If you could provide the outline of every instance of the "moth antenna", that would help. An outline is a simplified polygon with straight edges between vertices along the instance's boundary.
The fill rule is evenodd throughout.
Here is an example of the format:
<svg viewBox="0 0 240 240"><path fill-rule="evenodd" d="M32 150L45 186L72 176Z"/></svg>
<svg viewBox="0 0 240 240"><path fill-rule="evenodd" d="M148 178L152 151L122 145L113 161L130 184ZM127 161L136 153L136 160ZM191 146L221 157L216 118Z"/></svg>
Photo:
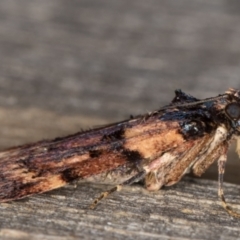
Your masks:
<svg viewBox="0 0 240 240"><path fill-rule="evenodd" d="M226 93L219 95L216 97L212 97L201 100L195 101L194 102L180 103L169 105L166 106L159 109L158 111L162 111L173 108L180 107L189 107L198 105L204 103L217 100L224 99L222 98L226 97L230 95Z"/></svg>
<svg viewBox="0 0 240 240"><path fill-rule="evenodd" d="M145 177L146 173L145 169L129 179L118 185L117 185L109 190L105 192L102 192L100 196L94 200L92 204L88 207L93 210L100 201L108 196L113 193L117 191L120 191L124 185L130 185L141 180Z"/></svg>
<svg viewBox="0 0 240 240"><path fill-rule="evenodd" d="M218 194L224 208L231 216L238 218L240 218L240 213L236 212L227 204L224 196L223 185L223 179L225 171L225 167L227 159L227 155L226 154L222 154L224 155L221 155L218 161L218 184L219 182Z"/></svg>

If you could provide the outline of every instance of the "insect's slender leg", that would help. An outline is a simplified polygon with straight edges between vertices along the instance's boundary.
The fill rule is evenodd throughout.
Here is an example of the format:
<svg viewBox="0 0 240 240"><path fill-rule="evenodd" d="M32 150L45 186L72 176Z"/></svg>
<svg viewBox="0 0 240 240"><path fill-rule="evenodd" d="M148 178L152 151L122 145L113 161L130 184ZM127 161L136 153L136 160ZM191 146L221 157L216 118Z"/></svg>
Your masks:
<svg viewBox="0 0 240 240"><path fill-rule="evenodd" d="M122 186L126 185L130 185L141 180L145 177L146 173L145 169L129 179L122 183L117 185L109 190L105 192L102 192L100 196L94 200L94 201L90 206L89 208L92 209L94 209L99 202L100 201L104 198L105 198L112 193L116 191L120 191L122 187Z"/></svg>
<svg viewBox="0 0 240 240"><path fill-rule="evenodd" d="M218 194L222 202L222 204L225 209L231 216L235 217L240 218L240 213L238 213L232 210L230 206L227 204L224 196L223 185L223 178L225 170L226 160L227 160L227 156L228 155L224 154L223 155L222 154L218 160L218 174L219 178L218 181L219 183Z"/></svg>

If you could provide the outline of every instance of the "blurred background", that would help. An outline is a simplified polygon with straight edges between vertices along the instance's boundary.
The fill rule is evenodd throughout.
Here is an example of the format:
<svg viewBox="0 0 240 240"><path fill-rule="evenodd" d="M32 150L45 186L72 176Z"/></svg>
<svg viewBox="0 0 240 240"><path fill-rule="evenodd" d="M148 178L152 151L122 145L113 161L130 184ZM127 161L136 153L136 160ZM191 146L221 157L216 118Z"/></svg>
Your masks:
<svg viewBox="0 0 240 240"><path fill-rule="evenodd" d="M0 5L0 116L1 132L0 147L3 148L32 141L69 134L84 128L120 120L130 116L155 110L167 103L173 98L175 89L181 89L199 98L212 97L224 92L230 87L240 88L240 1L218 0L148 0L96 0L67 1L59 0L21 0L1 0ZM239 171L240 161L231 148L226 180L232 182L240 182ZM217 169L215 165L206 173L205 178L217 179Z"/></svg>

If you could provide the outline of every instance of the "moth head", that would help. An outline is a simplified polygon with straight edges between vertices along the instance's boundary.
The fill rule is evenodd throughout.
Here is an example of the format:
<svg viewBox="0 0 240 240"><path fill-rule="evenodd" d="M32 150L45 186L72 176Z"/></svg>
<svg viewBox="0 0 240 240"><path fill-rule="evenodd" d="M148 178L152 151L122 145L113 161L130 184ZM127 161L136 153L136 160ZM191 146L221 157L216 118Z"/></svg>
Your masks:
<svg viewBox="0 0 240 240"><path fill-rule="evenodd" d="M236 102L231 102L233 103L229 103L225 108L225 112L228 118L231 120L232 126L240 135L240 103Z"/></svg>

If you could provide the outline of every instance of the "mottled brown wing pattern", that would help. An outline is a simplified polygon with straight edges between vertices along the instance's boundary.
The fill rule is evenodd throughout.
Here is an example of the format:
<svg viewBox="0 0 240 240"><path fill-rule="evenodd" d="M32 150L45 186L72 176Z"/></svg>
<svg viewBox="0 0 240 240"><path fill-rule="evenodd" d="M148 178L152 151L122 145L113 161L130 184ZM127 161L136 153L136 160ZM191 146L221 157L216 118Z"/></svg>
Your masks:
<svg viewBox="0 0 240 240"><path fill-rule="evenodd" d="M200 176L218 158L219 172L219 195L223 203L224 208L233 216L240 217L240 215L231 210L226 204L223 192L223 177L227 155L228 145L231 139L239 139L240 133L240 90L230 89L225 94L203 100L199 100L177 89L175 99L168 105L155 112L117 123L53 140L39 142L9 149L0 153L0 202L8 201L25 197L35 193L45 192L60 187L73 180L97 178L102 180L111 179L119 185L104 193L94 202L93 207L103 198L123 185L127 185L145 178L145 184L148 190L156 190L165 185L169 186L179 181L183 175L193 169L194 174ZM240 148L238 143L238 153Z"/></svg>
<svg viewBox="0 0 240 240"><path fill-rule="evenodd" d="M97 129L88 131L63 138L59 138L52 141L43 141L33 144L13 148L0 153L0 200L1 202L24 197L35 193L39 193L60 187L73 180L86 178L104 173L110 173L121 169L121 175L131 172L135 174L134 166L142 166L144 161L148 161L160 155L162 151L169 150L180 147L182 143L187 141L178 134L179 128L178 121L166 122L159 121L159 115L154 115L144 118L140 117L136 119ZM162 140L167 138L167 142Z"/></svg>

